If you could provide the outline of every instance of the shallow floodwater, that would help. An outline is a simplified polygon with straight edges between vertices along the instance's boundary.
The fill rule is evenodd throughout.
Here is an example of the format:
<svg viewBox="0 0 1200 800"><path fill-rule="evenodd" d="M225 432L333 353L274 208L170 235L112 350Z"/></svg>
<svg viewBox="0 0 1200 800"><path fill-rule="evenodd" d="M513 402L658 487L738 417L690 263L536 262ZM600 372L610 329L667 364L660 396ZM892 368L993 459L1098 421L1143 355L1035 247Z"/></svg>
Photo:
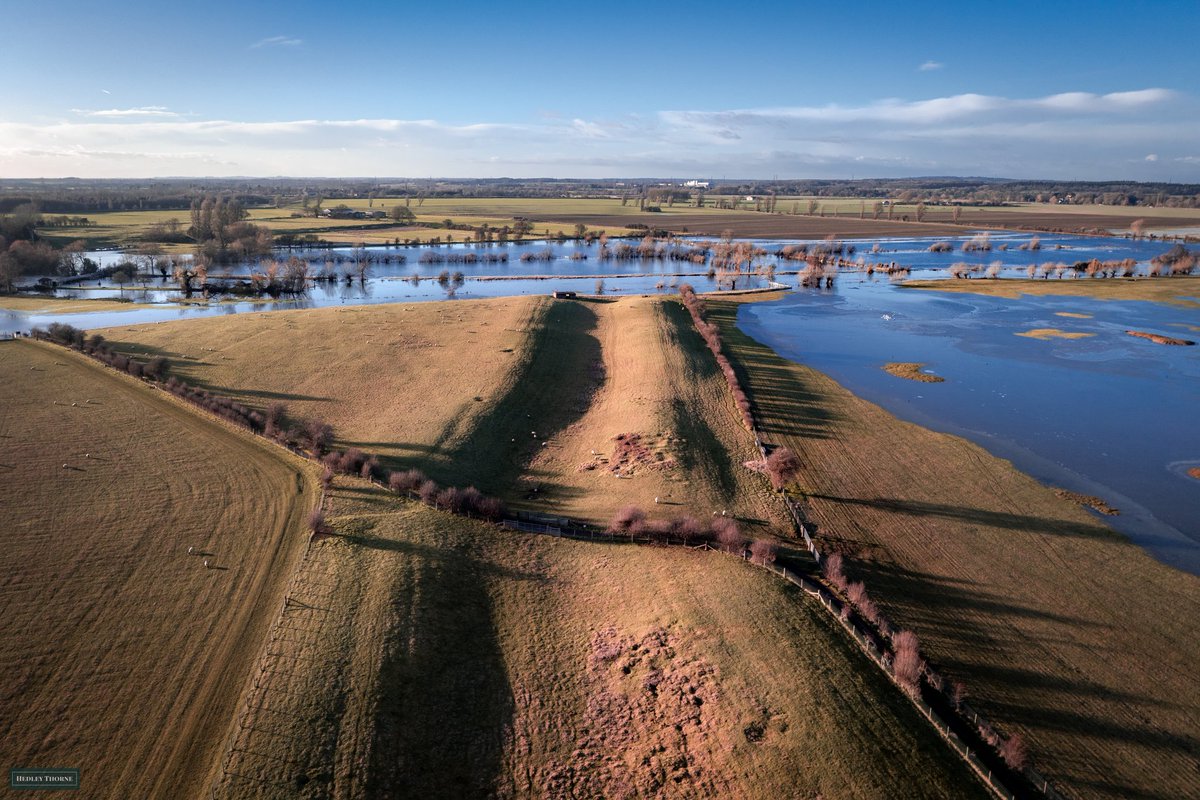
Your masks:
<svg viewBox="0 0 1200 800"><path fill-rule="evenodd" d="M1193 420L1200 401L1200 347L1166 347L1125 335L1127 328L1198 340L1200 311L1155 304L1049 297L1012 300L902 289L879 276L844 269L832 290L799 290L778 301L743 306L738 323L749 333L788 357L827 372L850 390L922 425L968 437L1046 483L1102 497L1123 514L1105 519L1162 560L1200 575L1200 482L1185 473L1200 462L1200 425ZM129 311L39 315L0 310L0 334L60 321L87 329L196 317L349 304L447 299L448 293L432 278L444 270L463 273L466 281L453 295L459 299L548 294L556 290L595 293L600 278L608 294L672 294L679 282L691 282L700 292L724 289L706 276L707 266L672 260L600 260L596 244L528 242L506 244L371 248L370 278L364 283L320 283L298 298L275 301L178 305L179 294L164 281L119 292L80 285L58 296L120 296L157 306ZM847 260L908 266L914 278L944 278L955 262L998 268L1002 277L1024 277L1028 265L1133 258L1143 274L1151 258L1171 248L1167 242L1039 234L1040 250L1017 249L1034 238L1031 234L991 233L989 252L962 252L970 236L848 240ZM296 254L310 261L313 275L329 269L342 276L353 268L350 248L279 251L279 260ZM889 375L879 368L889 361L923 361L948 380L940 384L914 383ZM1082 339L1044 341L1014 335L1038 327L1094 334ZM775 264L779 281L795 285L794 271L804 264L768 256L759 262ZM507 253L508 262L455 263L455 258ZM229 274L245 276L262 265L249 262L228 267ZM737 289L765 287L765 277L741 277ZM772 254L791 242L751 240ZM121 260L121 253L92 254L105 265ZM951 252L928 252L934 241L951 241ZM549 259L521 262L521 253L548 254Z"/></svg>
<svg viewBox="0 0 1200 800"><path fill-rule="evenodd" d="M1163 346L1125 334L1127 328L1199 340L1200 310L1143 302L1116 302L1067 297L1027 297L1017 300L909 289L859 275L842 275L834 290L803 290L776 301L742 306L737 320L742 329L784 356L827 373L852 392L920 425L966 437L1047 484L1098 496L1121 511L1120 516L1102 518L1164 562L1200 575L1200 482L1185 473L1200 463L1200 347ZM922 362L945 383L920 383L895 377L880 369L886 362ZM1040 340L1016 335L1040 327L1090 334L1085 338Z"/></svg>

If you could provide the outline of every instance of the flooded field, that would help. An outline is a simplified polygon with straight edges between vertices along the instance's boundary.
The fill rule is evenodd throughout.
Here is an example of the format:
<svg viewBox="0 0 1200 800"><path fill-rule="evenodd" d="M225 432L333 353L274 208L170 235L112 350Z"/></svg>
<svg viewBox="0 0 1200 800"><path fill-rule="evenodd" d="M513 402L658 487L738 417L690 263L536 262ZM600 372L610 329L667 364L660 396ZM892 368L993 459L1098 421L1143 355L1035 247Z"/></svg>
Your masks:
<svg viewBox="0 0 1200 800"><path fill-rule="evenodd" d="M713 253L697 259L695 248L711 247L714 240L692 239L675 242L676 256L613 258L597 242L533 243L280 251L277 259L302 258L316 280L301 294L203 303L183 296L171 279L148 278L120 289L101 279L58 290L57 297L117 297L152 305L125 311L49 315L0 310L0 332L22 331L57 320L88 328L291 308L576 292L582 294L673 294L684 281L704 292L767 287L773 282L797 288L778 301L745 305L738 320L745 330L783 355L828 373L851 390L917 423L970 438L1048 484L1101 498L1122 513L1104 518L1164 561L1200 574L1200 479L1200 427L1193 419L1200 397L1200 347L1171 347L1126 334L1132 329L1166 337L1199 338L1200 313L1186 306L1054 296L1011 299L903 288L902 279L940 279L952 276L1038 277L1049 284L1091 280L1084 264L1094 261L1144 276L1170 244L1146 240L996 233L985 236L859 240L852 243L749 240L742 247L754 255L740 271L719 270ZM836 279L825 289L798 288L806 252L824 252L838 265L827 270ZM211 269L210 276L228 273L235 282L265 268L262 260ZM121 262L124 253L95 253L102 266ZM924 372L928 380L905 380L905 370ZM366 258L367 267L358 280L358 263Z"/></svg>
<svg viewBox="0 0 1200 800"><path fill-rule="evenodd" d="M843 273L833 290L803 290L776 301L746 305L739 312L740 327L784 356L827 373L852 391L918 424L969 438L1049 485L1101 498L1121 514L1103 518L1164 562L1200 574L1200 481L1188 472L1200 465L1200 427L1195 420L1200 403L1200 347L1167 346L1127 334L1130 329L1195 340L1200 329L1200 310L1166 304L1053 296L1010 299L904 288L885 279ZM909 381L885 371L887 364L915 364L944 382Z"/></svg>

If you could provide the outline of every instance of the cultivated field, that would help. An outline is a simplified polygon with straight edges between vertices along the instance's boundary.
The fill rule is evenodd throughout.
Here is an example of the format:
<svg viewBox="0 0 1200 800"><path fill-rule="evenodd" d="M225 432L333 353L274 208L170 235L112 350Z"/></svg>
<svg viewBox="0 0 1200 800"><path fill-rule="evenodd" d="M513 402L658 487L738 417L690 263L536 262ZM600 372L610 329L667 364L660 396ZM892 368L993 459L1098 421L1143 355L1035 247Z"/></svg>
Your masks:
<svg viewBox="0 0 1200 800"><path fill-rule="evenodd" d="M605 524L616 509L633 502L661 517L728 510L756 529L782 522L778 503L771 498L763 479L740 465L757 456L710 356L677 304L649 298L627 298L616 302L552 301L546 298L501 299L365 306L251 314L107 330L104 335L126 351L166 355L176 375L260 407L283 401L295 416L322 418L334 425L338 448L357 447L379 455L389 469L419 467L441 484L473 485L518 507Z"/></svg>
<svg viewBox="0 0 1200 800"><path fill-rule="evenodd" d="M958 223L954 223L952 207L927 205L923 222L916 222L916 203L895 203L892 218L873 219L873 201L867 200L864 212L859 198L778 198L775 213L753 211L753 203L745 203L737 210L716 208L717 196L709 196L703 209L686 204L662 205L660 213L639 210L636 198L622 205L619 198L432 198L410 201L409 207L421 225L395 224L390 219L374 220L295 216L304 212L300 205L249 209L248 221L268 227L274 233L314 234L334 244L349 245L359 242L382 244L396 240L469 239L471 232L441 228L445 219L468 225L511 226L518 217L533 223L530 238L573 234L576 223L614 235L639 235L629 225L716 237L729 230L737 237L819 239L828 236L843 238L952 235L982 227L1076 232L1102 230L1124 231L1139 219L1147 230L1200 228L1200 210L1082 205L1017 204L998 207L963 206ZM84 227L44 228L41 235L62 245L80 238L93 247L137 245L148 226L176 220L184 230L191 223L188 209L173 210L104 212L87 214L92 224ZM404 202L403 198L325 200L324 209L342 204L354 209L385 211ZM163 245L167 251L189 252L189 244ZM807 215L809 199L821 204L819 215Z"/></svg>
<svg viewBox="0 0 1200 800"><path fill-rule="evenodd" d="M1200 795L1200 678L1195 666L1200 656L1196 622L1200 609L1200 579L1162 565L1103 525L1099 520L970 442L905 423L845 390L821 373L786 361L732 327L737 304L710 301L710 318L722 324L727 353L743 371L746 388L761 416L764 439L794 448L804 465L800 481L823 548L844 551L852 560L852 578L863 578L894 624L915 630L932 662L967 685L972 703L1008 734L1020 732L1031 746L1035 765L1070 798L1174 798Z"/></svg>
<svg viewBox="0 0 1200 800"><path fill-rule="evenodd" d="M956 279L925 281L906 281L902 285L907 288L996 296L1014 299L1023 295L1044 296L1065 296L1086 297L1099 300L1137 300L1163 303L1193 309L1200 308L1200 276L1175 276L1177 277L1085 279L1062 280L1014 279L1010 278L990 280Z"/></svg>
<svg viewBox="0 0 1200 800"><path fill-rule="evenodd" d="M0 540L0 651L0 752L8 766L79 767L85 797L207 797L205 785L268 624L279 606L282 582L303 539L302 519L315 500L310 468L139 383L64 349L21 340L0 344Z"/></svg>
<svg viewBox="0 0 1200 800"><path fill-rule="evenodd" d="M788 585L727 556L690 550L579 542L502 531L397 500L360 482L341 478L332 496L334 534L313 546L279 619L223 777L217 783L217 798L516 797L960 798L985 796L983 790L903 696L875 670L826 614Z"/></svg>

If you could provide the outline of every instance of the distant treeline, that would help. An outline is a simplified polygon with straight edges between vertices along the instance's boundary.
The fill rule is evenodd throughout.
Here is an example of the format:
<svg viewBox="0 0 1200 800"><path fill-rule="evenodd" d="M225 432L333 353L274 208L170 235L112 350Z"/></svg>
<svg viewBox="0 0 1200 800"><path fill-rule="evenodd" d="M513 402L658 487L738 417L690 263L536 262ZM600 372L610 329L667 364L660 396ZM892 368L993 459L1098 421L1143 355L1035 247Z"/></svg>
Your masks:
<svg viewBox="0 0 1200 800"><path fill-rule="evenodd" d="M0 214L34 202L44 214L79 214L108 211L188 209L195 200L211 195L234 198L244 207L276 206L321 198L325 200L396 197L423 198L589 198L606 197L643 198L655 203L687 203L696 195L718 195L850 197L903 202L998 204L1012 202L1039 202L1200 208L1200 184L1148 183L1125 181L1052 181L949 177L842 180L705 180L697 176L705 186L685 186L681 180L642 178L591 180L569 179L316 179L310 178L232 179L91 180L75 179L41 180L0 179Z"/></svg>

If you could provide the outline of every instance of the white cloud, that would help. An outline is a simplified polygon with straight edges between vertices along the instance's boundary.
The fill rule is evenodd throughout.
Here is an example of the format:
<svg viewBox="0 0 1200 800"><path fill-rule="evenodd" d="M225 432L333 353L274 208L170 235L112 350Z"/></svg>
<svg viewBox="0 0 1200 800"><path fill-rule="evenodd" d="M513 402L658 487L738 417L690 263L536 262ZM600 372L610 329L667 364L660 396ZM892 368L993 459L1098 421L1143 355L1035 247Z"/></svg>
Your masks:
<svg viewBox="0 0 1200 800"><path fill-rule="evenodd" d="M944 63L932 60L928 60L918 66L918 71L933 71L942 69L944 67Z"/></svg>
<svg viewBox="0 0 1200 800"><path fill-rule="evenodd" d="M303 40L298 38L289 37L289 36L278 35L259 40L250 46L251 49L255 49L270 46L298 46L303 44Z"/></svg>
<svg viewBox="0 0 1200 800"><path fill-rule="evenodd" d="M180 115L162 106L145 106L136 108L96 110L72 109L73 113L85 116L103 118L136 118L140 117L159 118L174 118Z"/></svg>
<svg viewBox="0 0 1200 800"><path fill-rule="evenodd" d="M76 110L77 117L39 123L0 122L0 173L15 177L201 175L425 175L468 176L520 175L605 176L697 174L748 177L770 176L823 177L952 174L1061 178L1160 178L1147 152L1173 165L1172 180L1200 181L1200 163L1194 144L1200 109L1195 98L1161 89L1104 94L1064 93L1028 99L970 93L913 100L891 98L864 104L716 110L669 110L650 116L629 115L612 121L531 113L524 122L451 124L432 119L197 120L156 105L125 109Z"/></svg>
<svg viewBox="0 0 1200 800"><path fill-rule="evenodd" d="M1158 155L1153 153L1145 156L1145 161L1150 162L1158 162Z"/></svg>

